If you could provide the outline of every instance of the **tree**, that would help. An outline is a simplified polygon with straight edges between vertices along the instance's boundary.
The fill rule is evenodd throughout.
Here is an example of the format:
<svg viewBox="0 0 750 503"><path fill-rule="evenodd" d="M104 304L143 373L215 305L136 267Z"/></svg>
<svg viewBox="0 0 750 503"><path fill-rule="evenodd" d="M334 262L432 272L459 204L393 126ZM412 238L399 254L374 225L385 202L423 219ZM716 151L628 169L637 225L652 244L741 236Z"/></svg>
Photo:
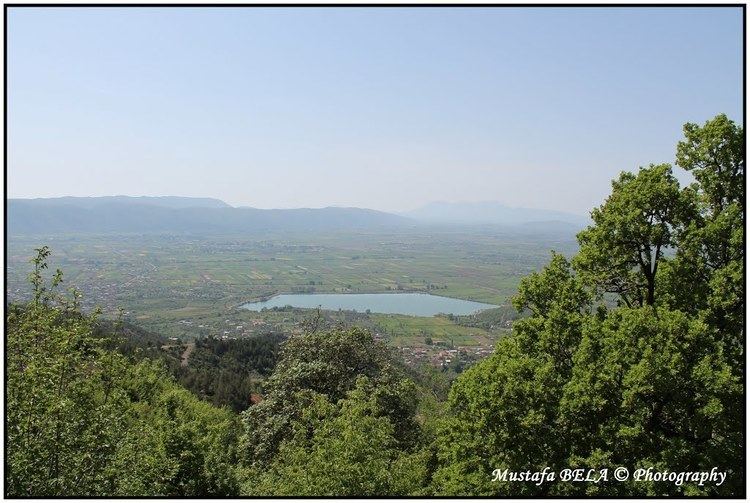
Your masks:
<svg viewBox="0 0 750 503"><path fill-rule="evenodd" d="M27 306L10 306L8 310L6 358L7 379L6 398L7 410L6 423L7 441L6 490L9 495L39 497L62 495L93 495L106 493L110 487L104 469L114 452L124 424L124 413L127 407L127 397L114 384L123 365L122 360L114 355L110 359L102 351L97 341L90 337L90 319L70 314L61 309L49 308L35 300Z"/></svg>
<svg viewBox="0 0 750 503"><path fill-rule="evenodd" d="M722 114L706 122L703 128L693 123L684 126L685 138L677 146L677 164L694 175L697 181L695 188L698 198L698 216L686 227L679 240L679 249L674 266L667 278L673 294L674 306L689 312L698 313L717 334L733 347L737 369L744 361L741 349L744 332L744 211L745 207L744 188L744 130ZM679 289L679 283L688 280L693 287L687 292Z"/></svg>
<svg viewBox="0 0 750 503"><path fill-rule="evenodd" d="M502 338L493 355L473 366L459 376L452 386L448 402L450 415L444 421L438 436L438 467L433 478L434 489L437 494L456 496L542 496L546 488L528 484L492 483L492 472L496 469L529 469L559 466L564 452L564 440L554 428L555 413L564 382L556 371L551 358L524 353L515 337Z"/></svg>
<svg viewBox="0 0 750 503"><path fill-rule="evenodd" d="M381 412L389 417L393 424L399 441L405 446L411 445L418 434L418 427L414 419L416 401L413 394L402 394L390 395L388 390L398 390L403 383L404 376L385 344L374 340L369 332L355 328L350 330L336 329L325 332L312 332L290 338L283 346L280 358L272 374L264 383L264 400L243 413L244 433L242 440L244 460L248 466L261 467L269 463L276 454L283 441L291 438L294 423L302 417L305 409L311 405L311 392L325 396L333 404L342 399L354 388L359 378L366 377L373 383L381 403Z"/></svg>
<svg viewBox="0 0 750 503"><path fill-rule="evenodd" d="M591 211L594 224L578 234L580 250L573 263L576 270L584 280L603 292L616 294L627 307L654 305L658 270L666 250L677 245L677 228L693 215L693 200L691 191L681 191L669 165L663 164L640 169L637 174L623 172L618 179L612 182L613 191L603 205Z"/></svg>
<svg viewBox="0 0 750 503"><path fill-rule="evenodd" d="M515 323L513 336L501 339L493 355L470 368L455 381L450 392L448 403L451 414L440 430L438 442L441 465L434 477L437 493L445 495L472 495L543 496L548 487L533 484L497 483L490 478L494 469L565 468L568 437L556 427L557 411L565 383L570 376L572 355L580 340L582 323L590 308L590 295L572 272L568 261L561 255L553 253L550 263L541 272L532 274L522 281L513 303L519 311L531 311L531 316Z"/></svg>
<svg viewBox="0 0 750 503"><path fill-rule="evenodd" d="M698 183L681 190L668 165L651 166L636 173L621 173L604 205L592 211L593 225L579 234L580 251L572 260L574 273L565 257L554 254L548 266L523 280L513 306L532 315L515 323L512 335L501 340L492 356L471 368L455 381L448 400L449 412L437 437L439 466L432 480L437 493L449 495L556 496L646 496L679 495L743 496L744 492L743 346L744 300L742 296L744 195L736 175L745 173L738 147L743 132L721 116L701 127L686 125L687 140L679 146L678 162L695 172ZM676 471L727 470L727 480L721 486L641 481L615 482L611 475L618 466ZM547 483L492 481L493 470L540 471L547 466L556 472L565 468L611 469L609 481L584 484L557 480ZM619 306L613 308L604 294L616 294Z"/></svg>
<svg viewBox="0 0 750 503"><path fill-rule="evenodd" d="M737 125L723 113L708 121L702 127L690 122L683 127L685 138L677 144L677 164L694 175L699 185L704 209L708 212L711 217L715 217L734 203L739 204L744 212L744 192L743 188L744 168L744 128Z"/></svg>
<svg viewBox="0 0 750 503"><path fill-rule="evenodd" d="M34 294L30 303L23 305L12 304L7 309L6 386L6 457L6 494L16 497L94 496L230 496L237 493L238 487L234 467L236 463L236 419L229 411L214 408L177 386L161 364L145 360L136 365L107 347L117 345L113 336L94 335L95 315L86 315L77 310L77 296L71 300L60 296L55 289L63 280L59 270L48 285L40 273L47 268L48 247L38 249L31 280Z"/></svg>
<svg viewBox="0 0 750 503"><path fill-rule="evenodd" d="M569 448L568 463L573 466L625 467L629 469L654 467L658 470L691 471L708 470L715 466L731 470L727 481L721 487L701 486L689 482L681 486L668 482L603 482L589 489L590 493L613 496L640 495L738 495L744 488L742 440L744 426L742 410L742 379L734 373L726 354L701 321L679 311L646 307L636 309L623 308L609 312L605 318L592 317L584 326L582 341L576 351L571 379L565 384L557 420L559 431L566 432ZM577 488L571 486L560 488L561 493L577 493Z"/></svg>
<svg viewBox="0 0 750 503"><path fill-rule="evenodd" d="M393 421L383 408L379 395L383 393L393 394L395 390L373 389L373 384L367 377L360 377L345 398L334 404L324 395L307 391L310 399L301 416L292 426L292 434L283 441L278 453L267 469L248 475L244 490L246 494L258 496L378 496L418 494L427 481L427 453L420 451L405 451L401 448ZM406 387L398 393L411 393Z"/></svg>
<svg viewBox="0 0 750 503"><path fill-rule="evenodd" d="M236 470L238 420L235 415L226 410L216 408L198 399L188 391L176 385L161 362L144 360L135 365L128 366L121 384L131 401L125 413L127 420L118 443L118 448L107 469L113 481L113 489L107 494L131 496L210 497L238 495L239 488Z"/></svg>
<svg viewBox="0 0 750 503"><path fill-rule="evenodd" d="M529 311L533 314L529 317L518 321L514 324L514 335L523 351L529 354L544 354L550 356L556 368L564 375L569 375L573 352L581 338L581 324L583 319L592 309L592 295L579 278L574 275L569 262L564 256L553 252L551 262L539 273L533 273L522 280L519 286L518 294L512 299L513 305L519 312Z"/></svg>

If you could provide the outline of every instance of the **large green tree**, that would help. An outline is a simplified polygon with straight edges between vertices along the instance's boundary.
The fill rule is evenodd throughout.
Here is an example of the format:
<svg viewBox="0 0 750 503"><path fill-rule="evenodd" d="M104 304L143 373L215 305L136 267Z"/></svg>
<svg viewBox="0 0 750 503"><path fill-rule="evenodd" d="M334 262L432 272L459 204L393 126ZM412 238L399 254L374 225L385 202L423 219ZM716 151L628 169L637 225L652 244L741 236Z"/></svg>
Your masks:
<svg viewBox="0 0 750 503"><path fill-rule="evenodd" d="M243 413L244 432L242 442L246 472L245 493L257 495L363 495L398 494L401 489L416 492L421 485L408 481L414 477L424 484L426 465L410 474L406 472L396 480L389 475L404 459L423 460L430 456L422 451L422 431L417 418L418 394L416 386L405 374L385 344L374 340L369 332L355 328L311 332L293 337L284 344L276 368L265 384L263 401Z"/></svg>
<svg viewBox="0 0 750 503"><path fill-rule="evenodd" d="M744 485L741 466L743 425L740 403L742 399L742 381L733 371L731 361L701 321L682 312L661 308L616 309L603 318L592 317L584 324L583 337L574 356L573 375L565 385L557 419L559 430L565 432L569 443L568 464L582 466L626 467L632 469L653 467L658 470L690 471L709 470L715 466L732 474L722 486L700 487L693 483L677 486L668 482L607 482L588 488L591 493L607 495L738 495ZM565 487L562 492L575 492L576 487Z"/></svg>
<svg viewBox="0 0 750 503"><path fill-rule="evenodd" d="M382 394L386 391L374 385L368 377L360 377L354 388L347 393L345 398L333 404L324 394L307 391L309 401L300 418L293 422L291 435L283 441L277 454L265 469L249 473L244 486L244 494L261 496L374 496L419 495L427 485L430 451L417 449L403 449L393 418L383 409ZM402 383L401 388L387 391L391 398L401 394L408 395L414 393L407 381Z"/></svg>
<svg viewBox="0 0 750 503"><path fill-rule="evenodd" d="M612 184L612 192L603 205L591 211L593 224L578 235L580 250L574 260L574 265L581 277L602 292L615 294L624 305L631 307L654 304L658 271L666 252L677 244L677 236L680 226L694 214L692 191L681 189L668 164L662 164L641 168L637 173L623 172Z"/></svg>
<svg viewBox="0 0 750 503"><path fill-rule="evenodd" d="M681 189L669 165L652 165L635 173L621 173L604 205L592 211L592 225L579 234L580 251L572 260L573 270L564 258L555 254L547 267L523 280L513 304L531 315L514 324L513 335L500 341L494 354L460 376L451 389L448 403L450 413L438 435L439 465L432 482L437 493L455 495L596 495L609 496L708 495L741 496L744 492L743 427L743 377L744 299L742 295L744 194L741 179L744 169L741 151L743 131L721 115L701 127L689 124L685 129L686 139L678 146L678 164L694 173L697 183ZM582 483L556 481L551 483L493 481L495 469L517 471L574 468L613 469L619 467L682 471L719 469L728 473L722 486L641 481Z"/></svg>
<svg viewBox="0 0 750 503"><path fill-rule="evenodd" d="M557 416L563 391L572 371L572 356L580 341L583 321L590 311L591 297L578 278L573 275L569 262L562 255L554 254L550 263L541 272L532 274L522 281L514 303L518 309L531 311L531 316L514 323L514 335L500 340L493 355L470 368L453 384L448 401L451 412L440 431L439 448L440 466L434 478L436 492L446 495L544 495L549 487L532 484L500 483L492 482L491 475L494 469L522 470L566 467L569 438L557 425Z"/></svg>
<svg viewBox="0 0 750 503"><path fill-rule="evenodd" d="M345 397L360 377L368 377L380 393L384 413L388 414L397 426L397 432L405 444L412 442L418 428L413 417L417 402L412 395L407 401L404 396L389 397L387 390L397 388L405 377L389 350L382 342L375 341L369 332L355 328L311 332L290 338L283 346L279 360L272 374L264 383L264 394L262 402L249 408L243 415L245 430L242 441L245 463L256 467L266 465L277 452L282 442L291 437L294 422L302 417L305 408L310 405L310 392L325 395L333 404Z"/></svg>
<svg viewBox="0 0 750 503"><path fill-rule="evenodd" d="M18 497L91 496L226 496L237 494L239 488L235 473L237 420L231 413L202 402L176 384L160 364L145 360L136 365L107 347L117 345L113 338L94 334L95 316L82 314L78 309L77 294L71 299L61 298L56 289L62 282L62 273L56 272L50 284L43 277L49 250L45 247L39 249L30 278L33 288L32 302L23 305L11 304L7 311L6 376L6 495Z"/></svg>
<svg viewBox="0 0 750 503"><path fill-rule="evenodd" d="M702 125L685 124L685 138L677 146L677 164L691 173L696 179L695 190L698 196L698 216L686 226L679 240L679 251L669 278L675 306L689 312L697 312L706 322L709 328L731 346L738 370L744 359L740 348L744 339L744 220L745 216L744 171L744 128L735 124L724 115L720 115ZM680 289L680 283L692 285L690 289Z"/></svg>

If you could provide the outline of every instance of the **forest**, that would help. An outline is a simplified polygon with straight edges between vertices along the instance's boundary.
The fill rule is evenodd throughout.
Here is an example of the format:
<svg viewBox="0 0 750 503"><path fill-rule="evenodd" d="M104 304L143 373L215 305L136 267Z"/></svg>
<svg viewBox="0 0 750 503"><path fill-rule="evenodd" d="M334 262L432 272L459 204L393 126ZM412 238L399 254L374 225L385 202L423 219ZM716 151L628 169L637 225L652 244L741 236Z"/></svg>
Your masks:
<svg viewBox="0 0 750 503"><path fill-rule="evenodd" d="M492 354L468 367L449 383L437 372L407 367L397 353L360 326L310 326L301 334L272 334L242 342L198 339L192 356L199 364L186 371L177 352L171 360L147 349L170 344L163 336L148 334L119 320L102 320L99 311L83 309L80 291L67 289L63 270L49 271L50 248L41 245L29 268L30 300L6 305L6 442L5 497L100 496L536 496L745 496L744 331L744 128L721 114L702 124L687 123L676 149L676 167L691 174L693 182L681 186L669 164L654 164L620 174L604 202L591 211L591 225L577 234L578 251L571 257L553 251L546 265L521 280L512 305L526 316L514 321L511 334L499 338ZM498 480L497 472L560 471L580 468L609 474L595 482L570 480ZM638 470L693 472L717 470L726 475L721 483L613 477L623 467L632 475Z"/></svg>

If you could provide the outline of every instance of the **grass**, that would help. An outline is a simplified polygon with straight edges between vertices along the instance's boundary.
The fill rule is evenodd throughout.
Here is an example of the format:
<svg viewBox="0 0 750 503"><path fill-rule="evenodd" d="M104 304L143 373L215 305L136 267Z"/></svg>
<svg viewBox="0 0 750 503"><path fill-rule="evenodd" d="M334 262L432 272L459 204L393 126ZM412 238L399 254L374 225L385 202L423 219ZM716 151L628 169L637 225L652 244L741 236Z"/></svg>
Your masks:
<svg viewBox="0 0 750 503"><path fill-rule="evenodd" d="M430 338L434 344L441 342L451 343L457 346L485 346L491 344L506 331L500 329L491 332L485 329L458 325L447 318L442 316L428 317L421 317L381 314L372 314L371 316L375 329L386 335L391 343L398 346L427 346L425 339Z"/></svg>

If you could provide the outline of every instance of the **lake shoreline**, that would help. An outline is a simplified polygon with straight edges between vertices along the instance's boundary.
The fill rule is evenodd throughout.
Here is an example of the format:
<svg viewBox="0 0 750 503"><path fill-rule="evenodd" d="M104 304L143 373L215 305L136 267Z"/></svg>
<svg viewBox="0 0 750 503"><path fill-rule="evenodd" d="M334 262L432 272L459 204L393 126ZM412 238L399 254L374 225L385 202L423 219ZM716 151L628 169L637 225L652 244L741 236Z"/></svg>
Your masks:
<svg viewBox="0 0 750 503"><path fill-rule="evenodd" d="M244 303L238 306L241 309L259 312L265 309L282 308L288 306L301 309L320 309L330 311L346 310L363 313L396 314L429 317L440 314L451 315L469 315L483 310L501 307L497 305L432 294L425 292L391 292L389 293L321 293L277 294L268 298Z"/></svg>

